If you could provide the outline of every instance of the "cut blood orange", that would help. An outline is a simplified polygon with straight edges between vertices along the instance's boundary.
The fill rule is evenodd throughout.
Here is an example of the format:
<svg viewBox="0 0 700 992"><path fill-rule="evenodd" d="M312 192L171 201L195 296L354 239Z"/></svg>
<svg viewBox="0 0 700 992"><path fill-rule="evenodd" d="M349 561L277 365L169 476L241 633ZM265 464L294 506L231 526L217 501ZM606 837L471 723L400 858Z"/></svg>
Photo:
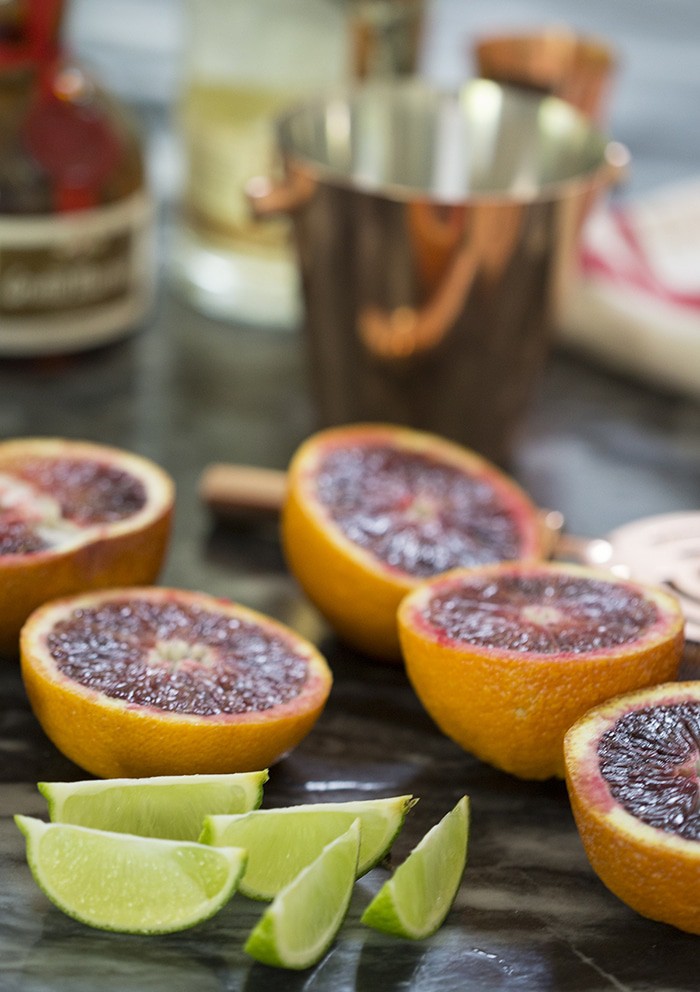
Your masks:
<svg viewBox="0 0 700 992"><path fill-rule="evenodd" d="M331 687L331 673L325 661L312 645L285 626L242 606L200 593L161 588L134 588L104 591L55 601L37 609L25 624L20 635L22 672L31 707L47 735L70 760L99 777L127 777L244 772L266 768L295 746L311 730L325 703Z"/></svg>
<svg viewBox="0 0 700 992"><path fill-rule="evenodd" d="M683 647L683 615L676 598L660 590L575 565L544 563L512 563L454 572L425 583L402 602L399 612L399 628L408 676L425 708L443 732L481 759L522 778L539 779L564 775L563 738L570 726L590 708L616 694L676 677Z"/></svg>
<svg viewBox="0 0 700 992"><path fill-rule="evenodd" d="M539 558L545 549L538 512L522 490L511 479L476 454L433 435L400 427L367 424L326 430L310 437L298 450L289 466L287 495L282 518L283 543L289 567L312 602L346 641L376 657L400 661L396 616L400 600L422 580L456 567L478 565L501 560Z"/></svg>
<svg viewBox="0 0 700 992"><path fill-rule="evenodd" d="M566 779L574 815L586 854L600 879L616 895L640 914L700 935L700 681L665 684L620 696L590 711L568 731L565 741Z"/></svg>
<svg viewBox="0 0 700 992"><path fill-rule="evenodd" d="M0 442L0 654L18 655L19 630L34 608L58 596L117 585L148 584L156 579L167 551L174 500L174 485L170 477L154 463L135 454L101 445L64 439L26 438Z"/></svg>

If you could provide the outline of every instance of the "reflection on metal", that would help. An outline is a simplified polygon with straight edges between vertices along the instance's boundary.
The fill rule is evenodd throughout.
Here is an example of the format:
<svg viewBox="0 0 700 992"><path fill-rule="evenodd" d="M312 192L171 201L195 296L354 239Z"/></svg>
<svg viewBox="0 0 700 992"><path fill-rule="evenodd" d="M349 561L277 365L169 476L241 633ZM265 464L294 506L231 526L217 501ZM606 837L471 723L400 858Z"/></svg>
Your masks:
<svg viewBox="0 0 700 992"><path fill-rule="evenodd" d="M676 595L680 601L686 618L686 639L700 647L700 511L688 511L653 516L633 521L617 528L607 535L606 539L587 539L564 534L558 540L556 547L557 557L608 568L618 575L654 585L661 585Z"/></svg>
<svg viewBox="0 0 700 992"><path fill-rule="evenodd" d="M456 324L476 271L477 255L471 243L463 245L466 208L445 206L428 203L417 203L407 205L407 216L416 276L426 303L419 309L403 304L389 313L372 304L360 309L358 317L358 334L368 353L380 359L405 358L434 350Z"/></svg>
<svg viewBox="0 0 700 992"><path fill-rule="evenodd" d="M667 514L641 519L617 528L608 536L612 549L610 565L623 564L627 566L632 577L655 584L662 584L675 593L681 602L686 616L686 636L691 641L700 642L700 511Z"/></svg>
<svg viewBox="0 0 700 992"><path fill-rule="evenodd" d="M278 140L286 173L282 185L254 196L258 214L286 210L292 215L303 286L312 381L320 422L328 425L356 420L390 420L434 431L456 439L497 460L505 462L548 352L553 317L567 285L579 230L592 201L619 173L606 155L610 144L582 115L561 101L477 80L455 94L439 93L416 81L390 84L372 83L297 108L278 121Z"/></svg>

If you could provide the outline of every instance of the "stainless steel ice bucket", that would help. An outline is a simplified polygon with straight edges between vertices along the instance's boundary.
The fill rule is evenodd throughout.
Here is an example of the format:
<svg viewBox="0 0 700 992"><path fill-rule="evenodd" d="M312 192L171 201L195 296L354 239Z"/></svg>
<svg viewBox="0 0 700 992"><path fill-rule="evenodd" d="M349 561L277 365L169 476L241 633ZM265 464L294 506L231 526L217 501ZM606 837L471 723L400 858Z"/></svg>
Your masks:
<svg viewBox="0 0 700 992"><path fill-rule="evenodd" d="M485 80L474 80L457 93L440 93L417 81L368 85L344 94L327 96L293 109L277 122L277 139L285 170L282 184L252 183L249 192L258 215L284 211L292 216L304 295L306 333L314 398L321 425L360 420L388 420L432 430L465 443L497 461L506 462L549 349L557 302L566 291L581 223L594 198L620 174L624 153L569 104Z"/></svg>

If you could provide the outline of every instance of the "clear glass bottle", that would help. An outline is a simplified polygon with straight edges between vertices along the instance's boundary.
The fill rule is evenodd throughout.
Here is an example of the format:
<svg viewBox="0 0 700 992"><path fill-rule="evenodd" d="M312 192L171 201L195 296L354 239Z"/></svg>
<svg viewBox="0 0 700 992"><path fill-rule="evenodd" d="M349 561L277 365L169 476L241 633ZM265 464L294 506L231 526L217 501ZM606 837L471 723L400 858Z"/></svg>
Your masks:
<svg viewBox="0 0 700 992"><path fill-rule="evenodd" d="M310 92L338 84L348 76L350 55L347 39L347 15L343 0L187 0L186 34L182 89L176 112L184 160L184 186L174 238L172 271L175 284L196 307L214 316L254 324L289 328L297 324L300 313L297 277L286 220L254 222L243 191L247 181L256 176L270 177L274 171L273 120L279 111Z"/></svg>
<svg viewBox="0 0 700 992"><path fill-rule="evenodd" d="M155 279L152 201L146 187L142 150L138 135L125 111L64 53L59 42L64 0L6 0L0 4L0 355L26 356L74 351L102 344L128 334L139 326L153 302Z"/></svg>

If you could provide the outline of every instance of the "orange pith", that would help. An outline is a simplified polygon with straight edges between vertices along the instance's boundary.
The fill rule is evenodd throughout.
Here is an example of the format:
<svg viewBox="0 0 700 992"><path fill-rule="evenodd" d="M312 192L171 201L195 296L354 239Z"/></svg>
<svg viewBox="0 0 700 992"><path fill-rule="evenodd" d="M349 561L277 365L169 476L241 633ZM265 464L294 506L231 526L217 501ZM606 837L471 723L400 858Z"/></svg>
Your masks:
<svg viewBox="0 0 700 992"><path fill-rule="evenodd" d="M632 711L687 701L700 703L700 682L678 682L657 686L621 696L591 710L570 729L565 738L566 781L575 821L588 859L602 882L625 903L642 915L700 935L700 841L682 837L672 832L654 828L640 820L615 801L600 770L598 744L603 734L614 726L619 718Z"/></svg>
<svg viewBox="0 0 700 992"><path fill-rule="evenodd" d="M294 747L309 733L325 705L333 680L325 660L312 645L285 626L253 610L200 593L154 587L110 590L57 600L34 611L21 632L21 666L25 686L33 711L45 732L60 751L85 770L104 778L240 772L268 767ZM304 681L297 695L269 708L217 713L175 712L111 696L62 672L49 648L48 637L77 611L123 602L135 604L144 603L155 609L174 604L252 626L263 635L287 645L306 670ZM193 653L184 657L198 658L196 642Z"/></svg>
<svg viewBox="0 0 700 992"><path fill-rule="evenodd" d="M140 456L108 446L57 438L19 438L0 443L0 474L11 477L30 461L73 461L94 463L123 471L143 484L146 496L144 506L122 519L83 527L65 544L30 553L0 554L0 655L18 655L20 627L34 609L51 599L84 591L112 586L150 584L157 578L163 563L170 536L175 494L173 482L169 475L151 461Z"/></svg>
<svg viewBox="0 0 700 992"><path fill-rule="evenodd" d="M478 569L458 570L425 583L404 599L399 610L399 630L407 673L421 702L443 732L479 758L503 770L528 780L564 776L563 737L570 726L591 707L619 693L676 677L683 646L683 615L675 598L655 588L624 582L607 574L571 565L544 563L510 563ZM574 653L543 653L537 650L519 650L500 646L497 630L492 644L452 638L426 620L428 607L438 599L462 588L468 583L498 584L503 581L527 579L532 576L603 582L611 589L631 589L656 608L657 621L629 643ZM551 620L550 607L540 602L529 607L531 620L546 632Z"/></svg>
<svg viewBox="0 0 700 992"><path fill-rule="evenodd" d="M316 485L320 465L327 453L345 448L384 445L400 454L419 455L471 477L482 479L511 516L518 533L520 559L538 559L544 554L545 544L537 510L524 492L511 479L473 452L431 434L385 424L360 424L320 431L301 445L289 465L287 495L282 518L282 537L287 564L305 592L337 633L350 644L376 658L397 662L401 660L395 614L403 597L421 581L419 577L387 564L374 554L346 536L320 501ZM440 508L416 492L412 513L428 516Z"/></svg>

